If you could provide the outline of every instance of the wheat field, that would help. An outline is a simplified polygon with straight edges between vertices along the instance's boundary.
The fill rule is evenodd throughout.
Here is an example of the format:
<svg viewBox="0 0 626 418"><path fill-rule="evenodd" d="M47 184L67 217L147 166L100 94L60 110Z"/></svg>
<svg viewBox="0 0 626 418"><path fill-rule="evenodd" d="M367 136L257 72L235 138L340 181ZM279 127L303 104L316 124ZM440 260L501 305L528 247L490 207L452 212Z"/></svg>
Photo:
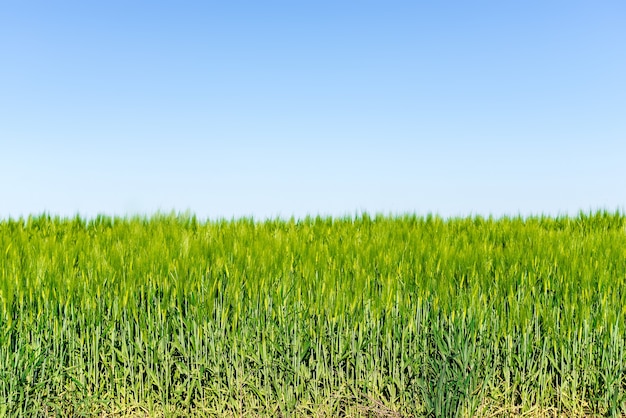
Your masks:
<svg viewBox="0 0 626 418"><path fill-rule="evenodd" d="M549 416L620 416L626 413L625 348L626 292L626 217L620 213L600 211L560 217L444 218L434 215L327 217L258 221L251 219L201 221L189 214L159 214L148 217L57 218L46 214L0 221L0 416L386 416L390 417Z"/></svg>

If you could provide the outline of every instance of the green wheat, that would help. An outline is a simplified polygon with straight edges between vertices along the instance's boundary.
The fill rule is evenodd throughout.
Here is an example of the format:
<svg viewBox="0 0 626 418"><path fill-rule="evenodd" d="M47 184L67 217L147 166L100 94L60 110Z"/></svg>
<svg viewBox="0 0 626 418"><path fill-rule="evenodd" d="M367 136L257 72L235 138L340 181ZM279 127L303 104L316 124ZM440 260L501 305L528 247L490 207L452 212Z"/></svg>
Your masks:
<svg viewBox="0 0 626 418"><path fill-rule="evenodd" d="M202 222L189 215L158 215L148 218L61 218L45 215L0 221L0 416L99 416L103 415L226 416L449 416L510 415L547 411L568 415L620 415L626 413L625 346L626 292L626 218L620 213L598 212L569 217L441 218L437 216L368 216L257 221L250 219Z"/></svg>

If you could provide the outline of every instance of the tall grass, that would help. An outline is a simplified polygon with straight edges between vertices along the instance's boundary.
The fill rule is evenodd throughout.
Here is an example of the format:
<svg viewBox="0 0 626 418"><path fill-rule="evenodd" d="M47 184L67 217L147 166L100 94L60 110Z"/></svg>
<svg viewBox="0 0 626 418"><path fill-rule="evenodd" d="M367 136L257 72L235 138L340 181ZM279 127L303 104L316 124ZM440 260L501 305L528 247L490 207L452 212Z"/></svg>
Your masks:
<svg viewBox="0 0 626 418"><path fill-rule="evenodd" d="M331 218L255 221L251 219L201 222L192 216L158 215L148 218L65 219L44 215L0 222L0 416L190 415L219 416L363 415L434 416L438 417L542 413L616 416L626 413L625 348L626 292L626 218L619 213L597 212L570 217L492 218L473 217L452 219L429 216Z"/></svg>

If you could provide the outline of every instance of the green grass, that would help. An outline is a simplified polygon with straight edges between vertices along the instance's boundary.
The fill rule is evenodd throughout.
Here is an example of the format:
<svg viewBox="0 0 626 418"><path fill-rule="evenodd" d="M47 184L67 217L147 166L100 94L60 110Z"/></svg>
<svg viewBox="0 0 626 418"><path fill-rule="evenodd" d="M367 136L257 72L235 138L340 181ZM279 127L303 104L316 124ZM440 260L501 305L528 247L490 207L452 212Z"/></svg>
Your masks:
<svg viewBox="0 0 626 418"><path fill-rule="evenodd" d="M538 414L572 416L618 416L626 413L625 348L626 292L626 217L620 213L598 212L569 217L487 218L476 217L445 219L435 216L369 217L254 221L250 219L202 222L189 215L158 215L148 218L61 219L44 215L0 222L0 416L432 416L439 417Z"/></svg>

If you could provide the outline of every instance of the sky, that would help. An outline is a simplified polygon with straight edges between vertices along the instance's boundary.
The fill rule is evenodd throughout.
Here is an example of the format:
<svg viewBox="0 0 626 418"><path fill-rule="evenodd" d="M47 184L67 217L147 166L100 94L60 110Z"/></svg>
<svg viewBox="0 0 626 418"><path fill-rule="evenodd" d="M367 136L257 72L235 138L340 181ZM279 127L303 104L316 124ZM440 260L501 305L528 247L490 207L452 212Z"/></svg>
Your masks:
<svg viewBox="0 0 626 418"><path fill-rule="evenodd" d="M416 1L293 1L163 1L8 0L0 3L0 219L47 213L66 217L191 212L202 218L346 216L364 213L470 216L563 215L602 209L623 211L626 205L626 3L622 1Z"/></svg>

